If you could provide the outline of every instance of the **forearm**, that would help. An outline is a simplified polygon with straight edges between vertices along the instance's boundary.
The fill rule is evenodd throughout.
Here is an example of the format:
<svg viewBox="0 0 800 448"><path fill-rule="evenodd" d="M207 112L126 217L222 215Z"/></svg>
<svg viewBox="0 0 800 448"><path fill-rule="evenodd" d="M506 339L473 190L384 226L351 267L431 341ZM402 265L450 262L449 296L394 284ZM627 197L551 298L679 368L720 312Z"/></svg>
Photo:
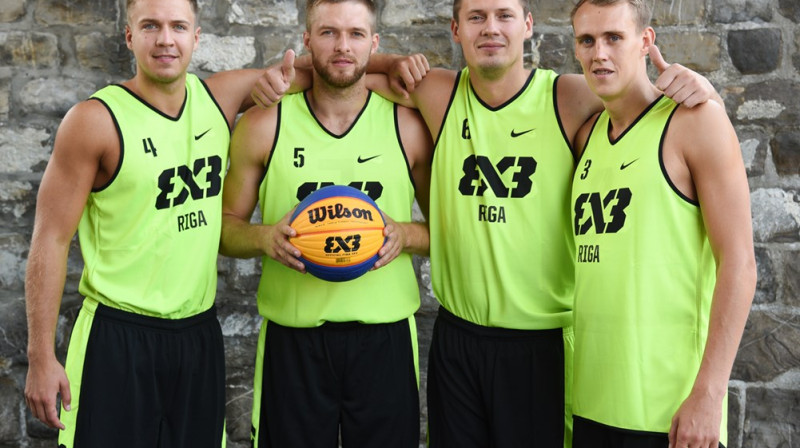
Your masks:
<svg viewBox="0 0 800 448"><path fill-rule="evenodd" d="M55 356L55 335L66 274L68 244L45 243L41 241L41 237L34 236L28 259L25 282L26 310L28 329L28 343L27 352L29 361L33 363L40 360Z"/></svg>
<svg viewBox="0 0 800 448"><path fill-rule="evenodd" d="M693 391L708 394L721 400L727 390L730 374L746 322L755 289L756 271L754 260L729 263L722 262L718 269L717 285L715 289L712 303L707 340L700 369L695 381Z"/></svg>
<svg viewBox="0 0 800 448"><path fill-rule="evenodd" d="M226 256L238 258L248 258L259 257L265 255L265 250L261 244L264 239L269 226L254 224L237 217L229 215L223 215L222 222L222 228L220 244L220 253Z"/></svg>
<svg viewBox="0 0 800 448"><path fill-rule="evenodd" d="M430 241L429 228L427 223L413 222L408 223L396 223L402 227L405 234L405 242L403 252L424 256L429 256Z"/></svg>
<svg viewBox="0 0 800 448"><path fill-rule="evenodd" d="M376 73L389 74L393 63L403 56L387 53L376 53L371 56L367 68L367 73Z"/></svg>

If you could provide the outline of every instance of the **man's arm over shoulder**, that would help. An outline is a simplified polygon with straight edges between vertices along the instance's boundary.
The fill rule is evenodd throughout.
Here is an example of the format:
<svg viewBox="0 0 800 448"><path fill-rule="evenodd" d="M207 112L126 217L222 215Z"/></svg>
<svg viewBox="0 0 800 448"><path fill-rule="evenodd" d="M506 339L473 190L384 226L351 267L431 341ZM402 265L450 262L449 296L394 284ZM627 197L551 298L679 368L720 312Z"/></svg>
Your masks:
<svg viewBox="0 0 800 448"><path fill-rule="evenodd" d="M752 301L756 282L756 267L753 247L749 187L738 141L733 128L722 106L714 102L709 102L692 109L681 107L674 117L665 142L665 153L669 144L683 158L699 201L710 244L716 261L717 279L712 302L708 336L701 365L691 393L674 417L670 437L670 447L703 444L717 444L722 404L732 367Z"/></svg>
<svg viewBox="0 0 800 448"><path fill-rule="evenodd" d="M238 114L245 111L255 104L251 96L251 93L256 83L264 74L264 69L240 69L221 72L212 75L205 79L206 84L222 110L231 128L232 128Z"/></svg>
<svg viewBox="0 0 800 448"><path fill-rule="evenodd" d="M56 413L56 397L59 392L67 410L70 402L69 384L63 368L56 359L54 349L55 332L66 275L68 250L92 187L104 185L112 176L119 159L119 139L109 112L99 101L86 101L73 107L64 118L57 132L52 154L45 171L38 191L34 226L26 272L26 307L28 326L28 352L29 366L25 390L26 401L34 416L49 426L64 428Z"/></svg>

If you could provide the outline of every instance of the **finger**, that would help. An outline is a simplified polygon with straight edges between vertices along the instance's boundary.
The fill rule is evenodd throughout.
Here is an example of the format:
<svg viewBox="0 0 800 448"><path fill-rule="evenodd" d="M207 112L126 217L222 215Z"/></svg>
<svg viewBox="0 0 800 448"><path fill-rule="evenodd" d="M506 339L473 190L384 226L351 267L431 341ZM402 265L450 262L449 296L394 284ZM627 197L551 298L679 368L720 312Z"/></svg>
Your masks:
<svg viewBox="0 0 800 448"><path fill-rule="evenodd" d="M60 393L61 397L62 405L66 411L71 411L71 394L68 380L66 380L60 384Z"/></svg>
<svg viewBox="0 0 800 448"><path fill-rule="evenodd" d="M290 83L294 80L295 74L294 61L295 63L295 53L293 49L288 49L284 55L282 63L282 72L284 81Z"/></svg>
<svg viewBox="0 0 800 448"><path fill-rule="evenodd" d="M660 74L667 70L670 66L663 57L657 45L654 44L649 47L649 55L651 61L657 69Z"/></svg>
<svg viewBox="0 0 800 448"><path fill-rule="evenodd" d="M65 427L62 422L58 419L58 414L55 403L46 406L45 413L46 413L45 417L45 421L49 426L57 428L62 430L66 428Z"/></svg>
<svg viewBox="0 0 800 448"><path fill-rule="evenodd" d="M668 435L669 444L669 448L676 448L677 428L677 422L674 418L669 432Z"/></svg>
<svg viewBox="0 0 800 448"><path fill-rule="evenodd" d="M409 67L409 70L401 75L402 81L404 85L407 92L412 93L414 89L416 82L416 77L420 75L414 75L415 67L413 71L411 67Z"/></svg>
<svg viewBox="0 0 800 448"><path fill-rule="evenodd" d="M266 109L270 106L269 105L264 103L259 96L254 93L251 93L251 97L255 104L255 105L261 109Z"/></svg>
<svg viewBox="0 0 800 448"><path fill-rule="evenodd" d="M390 86L391 90L400 95L405 99L409 99L409 92L405 88L401 82L401 81L396 78L392 77L389 81Z"/></svg>

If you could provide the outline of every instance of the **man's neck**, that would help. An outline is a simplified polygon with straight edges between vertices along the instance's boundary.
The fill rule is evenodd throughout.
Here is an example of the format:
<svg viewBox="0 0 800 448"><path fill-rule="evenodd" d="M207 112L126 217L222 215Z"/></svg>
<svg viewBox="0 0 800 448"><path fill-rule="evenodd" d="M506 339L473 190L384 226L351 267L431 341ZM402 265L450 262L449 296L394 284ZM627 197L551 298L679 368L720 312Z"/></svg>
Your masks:
<svg viewBox="0 0 800 448"><path fill-rule="evenodd" d="M363 77L353 85L345 88L334 87L327 84L316 75L312 89L308 94L308 102L316 117L327 130L337 135L341 135L349 129L363 108L369 94Z"/></svg>
<svg viewBox="0 0 800 448"><path fill-rule="evenodd" d="M470 81L473 89L478 97L484 102L492 107L497 107L507 102L522 89L529 76L531 71L519 64L512 67L504 73L500 75L483 70L470 68Z"/></svg>
<svg viewBox="0 0 800 448"><path fill-rule="evenodd" d="M611 99L603 99L604 107L608 113L611 124L610 138L615 139L635 122L646 108L656 100L662 93L648 80L626 90L626 92L618 97Z"/></svg>
<svg viewBox="0 0 800 448"><path fill-rule="evenodd" d="M173 82L167 83L155 82L138 73L135 77L123 83L122 84L156 109L169 116L176 117L180 111L184 103L186 94L186 76L185 74Z"/></svg>

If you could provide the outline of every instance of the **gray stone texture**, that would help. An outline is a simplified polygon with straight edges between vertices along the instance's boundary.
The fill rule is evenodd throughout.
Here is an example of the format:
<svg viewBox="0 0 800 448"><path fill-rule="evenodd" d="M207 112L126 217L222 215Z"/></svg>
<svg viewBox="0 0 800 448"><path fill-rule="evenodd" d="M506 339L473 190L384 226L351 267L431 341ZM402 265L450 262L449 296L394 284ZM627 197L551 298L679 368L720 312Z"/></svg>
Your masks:
<svg viewBox="0 0 800 448"><path fill-rule="evenodd" d="M732 374L729 409L729 448L800 448L800 228L800 6L798 0L654 0L654 21L661 49L668 61L680 63L706 75L721 93L737 133L751 187L753 227L759 278L754 303ZM22 396L27 368L24 275L33 222L36 195L61 117L71 106L105 84L129 79L136 65L124 42L125 0L2 0L0 10L0 342L0 447L54 447L56 433L37 421L26 408ZM256 68L278 61L289 47L301 53L306 0L200 0L201 41L190 68L203 77L219 69ZM254 298L260 274L260 261L219 257L218 308L225 342L228 379L228 447L248 448L254 357L260 321ZM447 0L378 0L378 31L381 35L380 52L425 53L432 65L455 69L464 66L460 48L450 38L451 1ZM531 1L535 33L524 49L526 66L551 68L561 73L578 73L569 18L572 3L559 0ZM421 443L425 436L427 356L437 304L430 285L430 262L426 257L413 258L420 284L421 306L417 316L420 353ZM76 237L69 253L67 278L56 334L56 356L64 360L70 332L81 301L78 285L83 266Z"/></svg>
<svg viewBox="0 0 800 448"><path fill-rule="evenodd" d="M742 74L752 74L769 73L779 66L782 46L781 31L777 29L770 29L760 28L751 30L738 30L730 31L728 35L728 43L729 53L733 64Z"/></svg>

